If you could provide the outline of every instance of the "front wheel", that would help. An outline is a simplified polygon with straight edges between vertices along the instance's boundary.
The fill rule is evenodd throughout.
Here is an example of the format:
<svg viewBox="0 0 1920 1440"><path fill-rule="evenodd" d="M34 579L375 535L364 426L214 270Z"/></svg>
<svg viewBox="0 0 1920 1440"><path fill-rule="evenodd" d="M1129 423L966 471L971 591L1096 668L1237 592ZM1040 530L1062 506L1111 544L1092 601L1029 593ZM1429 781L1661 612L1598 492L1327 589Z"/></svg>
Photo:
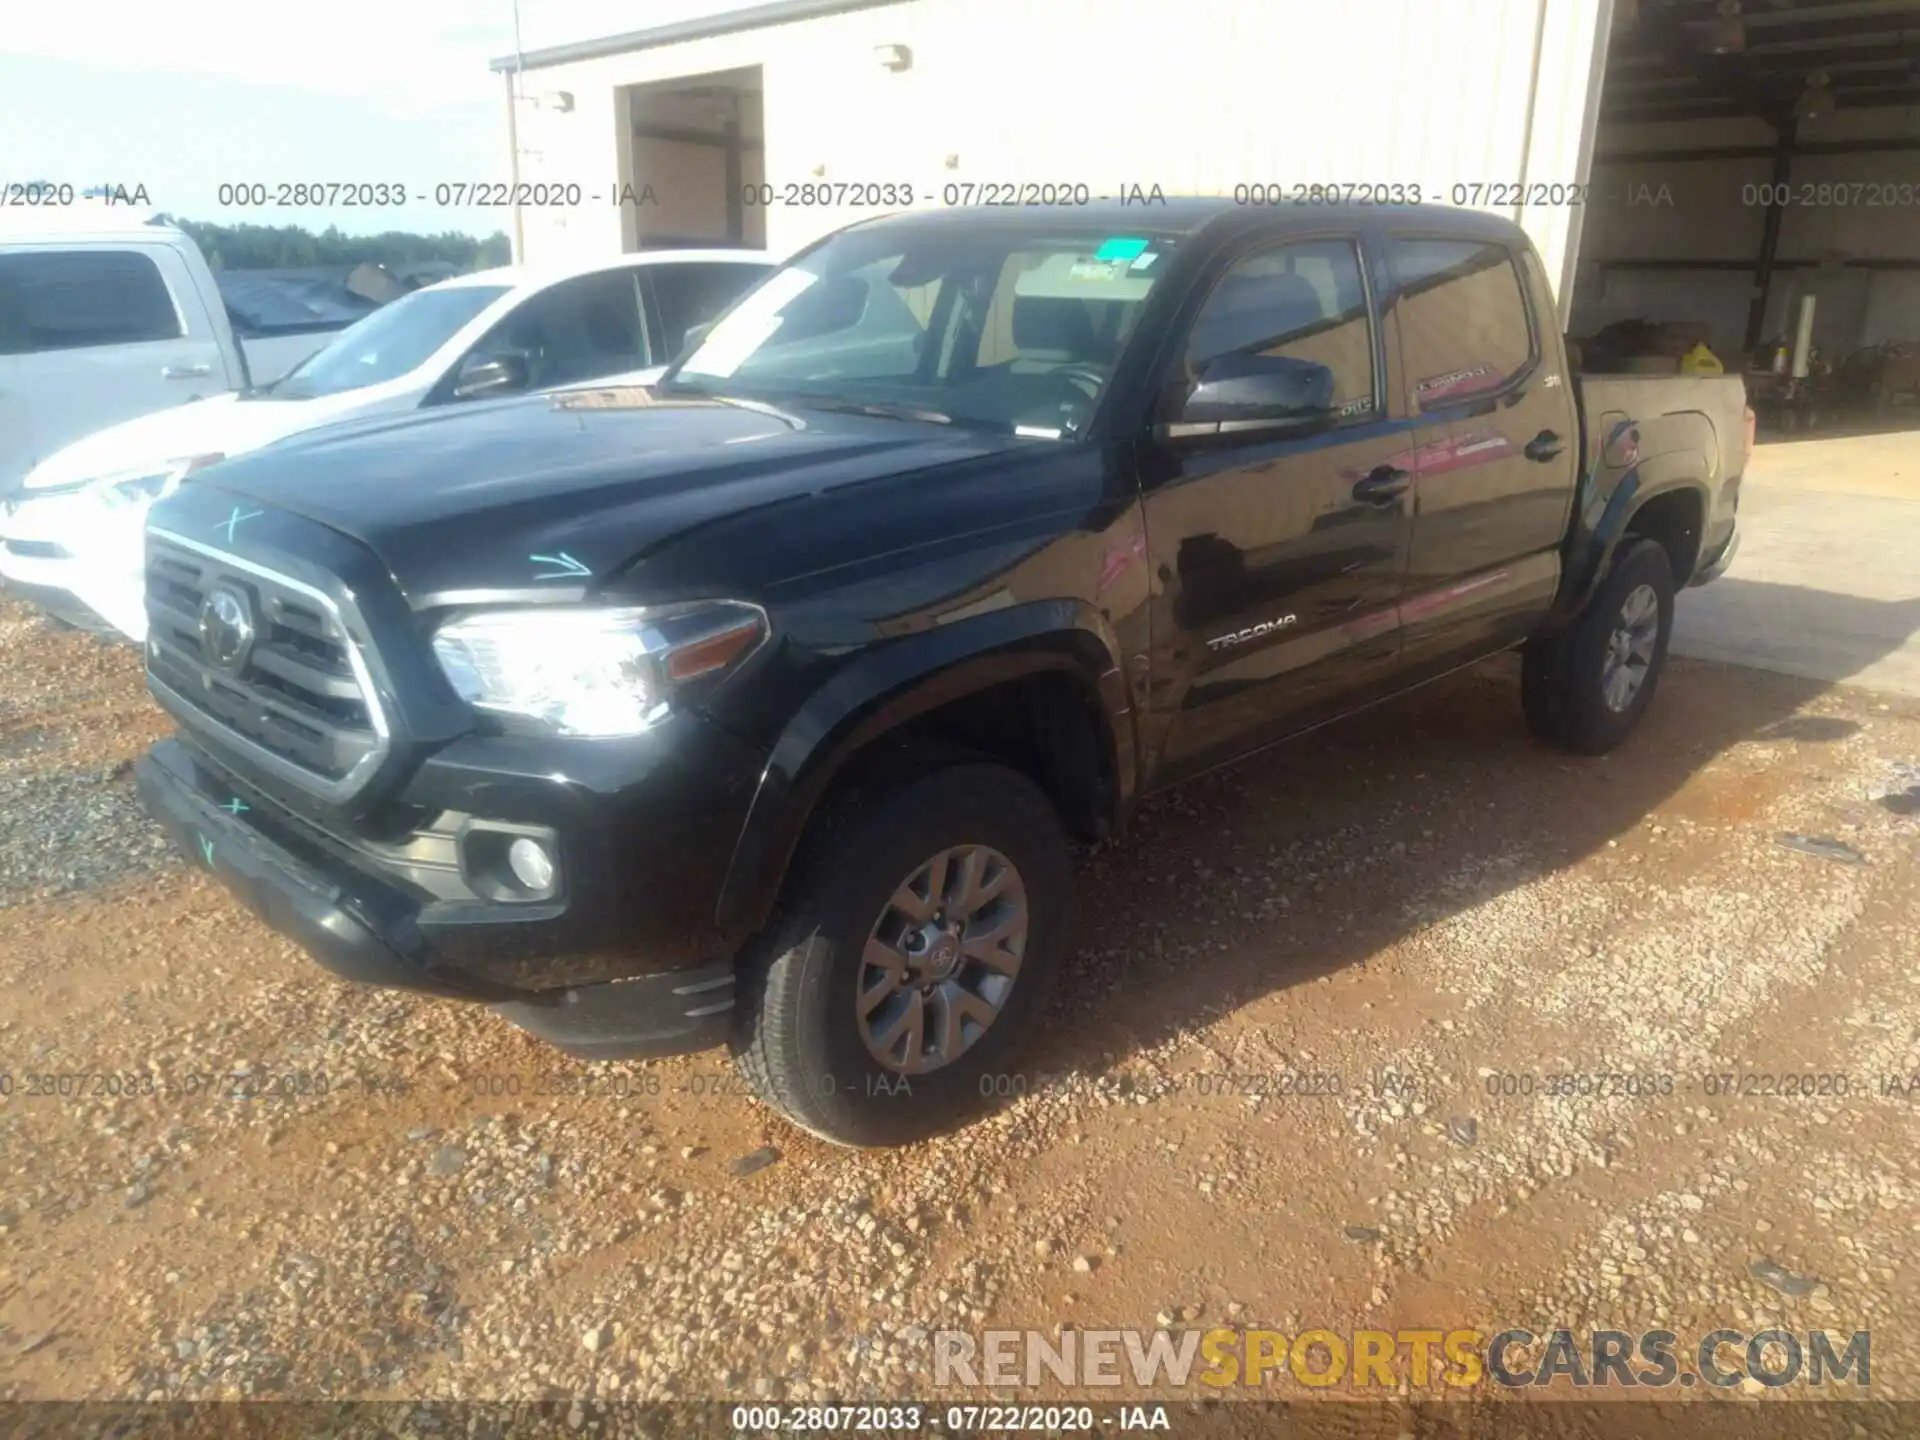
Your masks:
<svg viewBox="0 0 1920 1440"><path fill-rule="evenodd" d="M803 1127L835 1143L860 1147L919 1140L1024 1087L1011 1069L1045 1004L1066 946L1073 882L1070 846L1051 803L1033 782L1005 766L969 763L942 769L894 788L815 836L803 855L786 916L760 943L760 961L745 968L743 1013L733 1043L734 1058L760 1098Z"/></svg>
<svg viewBox="0 0 1920 1440"><path fill-rule="evenodd" d="M1602 754L1620 744L1637 724L1653 696L1667 654L1674 616L1674 577L1666 548L1653 540L1626 541L1604 582L1576 623L1562 634L1528 643L1523 655L1522 695L1526 716L1535 733L1557 746L1582 754Z"/></svg>

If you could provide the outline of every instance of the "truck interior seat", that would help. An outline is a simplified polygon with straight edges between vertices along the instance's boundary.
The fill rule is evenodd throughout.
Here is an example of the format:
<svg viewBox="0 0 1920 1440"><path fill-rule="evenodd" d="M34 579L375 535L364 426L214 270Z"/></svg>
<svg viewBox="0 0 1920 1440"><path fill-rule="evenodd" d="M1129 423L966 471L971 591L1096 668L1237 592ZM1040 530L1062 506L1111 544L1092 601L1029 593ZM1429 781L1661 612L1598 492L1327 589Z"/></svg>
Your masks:
<svg viewBox="0 0 1920 1440"><path fill-rule="evenodd" d="M1114 346L1098 334L1086 304L1074 299L1020 297L1012 305L1012 341L1016 353L1011 367L1014 373L1046 371L1068 363L1112 364Z"/></svg>

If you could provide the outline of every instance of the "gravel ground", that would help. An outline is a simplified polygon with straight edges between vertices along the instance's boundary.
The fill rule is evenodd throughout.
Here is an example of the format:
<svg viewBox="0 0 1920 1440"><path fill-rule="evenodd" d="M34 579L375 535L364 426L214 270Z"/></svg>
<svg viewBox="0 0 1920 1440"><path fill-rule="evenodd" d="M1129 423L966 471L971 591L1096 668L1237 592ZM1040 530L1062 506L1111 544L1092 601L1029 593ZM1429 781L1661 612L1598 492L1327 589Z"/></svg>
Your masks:
<svg viewBox="0 0 1920 1440"><path fill-rule="evenodd" d="M1077 949L1021 1095L981 1124L900 1152L846 1153L786 1128L745 1097L722 1056L585 1067L544 1049L485 1012L334 983L205 880L154 851L119 769L165 728L140 692L136 656L40 629L1 607L0 1069L134 1076L133 1093L0 1098L0 1398L868 1398L928 1394L933 1328L1232 1326L1439 1328L1873 1329L1874 1394L1920 1399L1920 1353L1904 1320L1920 1287L1920 1115L1897 1077L1920 1077L1913 920L1920 897L1920 704L1709 664L1676 663L1642 734L1612 758L1574 762L1527 741L1511 666L1500 662L1151 805L1134 835L1084 857ZM1845 1096L1730 1095L1720 1075L1846 1074ZM1559 1073L1668 1077L1647 1093L1548 1093Z"/></svg>
<svg viewBox="0 0 1920 1440"><path fill-rule="evenodd" d="M0 834L0 906L18 903L22 897L85 888L175 866L179 861L137 801L130 776L116 768L97 772L41 775L0 775L0 813L8 818Z"/></svg>
<svg viewBox="0 0 1920 1440"><path fill-rule="evenodd" d="M130 772L131 756L168 727L147 701L139 679L140 656L132 648L108 644L76 632L56 630L16 604L0 603L0 675L6 678L0 700L0 896L0 908L38 896L96 886L175 866L178 862L136 801Z"/></svg>

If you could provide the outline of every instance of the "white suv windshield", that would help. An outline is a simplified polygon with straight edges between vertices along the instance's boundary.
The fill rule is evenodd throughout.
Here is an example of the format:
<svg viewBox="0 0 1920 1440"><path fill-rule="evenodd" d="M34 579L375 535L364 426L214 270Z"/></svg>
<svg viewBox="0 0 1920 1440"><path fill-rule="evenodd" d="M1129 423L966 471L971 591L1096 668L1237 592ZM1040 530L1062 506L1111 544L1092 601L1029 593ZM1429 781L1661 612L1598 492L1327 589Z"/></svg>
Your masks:
<svg viewBox="0 0 1920 1440"><path fill-rule="evenodd" d="M767 279L729 311L665 381L670 388L862 410L1036 435L1070 436L1089 421L1175 240L1148 232L1121 236L1038 219L1030 227L994 222L968 226L885 225L845 231Z"/></svg>
<svg viewBox="0 0 1920 1440"><path fill-rule="evenodd" d="M398 378L421 364L491 303L509 291L505 286L462 285L422 290L406 295L343 330L334 340L259 393L270 399L301 400L343 393Z"/></svg>

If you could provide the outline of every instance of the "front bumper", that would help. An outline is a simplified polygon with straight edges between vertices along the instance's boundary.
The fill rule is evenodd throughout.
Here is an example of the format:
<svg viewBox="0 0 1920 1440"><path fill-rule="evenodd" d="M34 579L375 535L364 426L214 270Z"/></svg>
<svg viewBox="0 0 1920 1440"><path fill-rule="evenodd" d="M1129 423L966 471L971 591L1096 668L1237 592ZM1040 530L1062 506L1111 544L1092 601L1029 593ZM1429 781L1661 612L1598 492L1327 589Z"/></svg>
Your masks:
<svg viewBox="0 0 1920 1440"><path fill-rule="evenodd" d="M734 970L716 935L647 950L647 925L620 925L652 896L632 878L581 866L562 899L539 904L436 899L401 872L381 874L265 794L238 781L195 746L167 739L135 765L141 800L191 860L209 870L269 926L294 940L324 967L348 981L492 1005L506 1018L562 1049L589 1059L682 1053L724 1043L731 1025ZM608 945L617 932L630 932L635 946ZM610 825L599 836L615 848L619 831ZM705 904L718 890L717 874Z"/></svg>
<svg viewBox="0 0 1920 1440"><path fill-rule="evenodd" d="M50 612L88 629L117 634L138 643L145 639L144 563L140 545L143 507L106 505L90 493L39 495L28 492L0 516L0 583L25 597L48 596L53 603L35 601ZM76 620L69 612L76 606L86 619Z"/></svg>

